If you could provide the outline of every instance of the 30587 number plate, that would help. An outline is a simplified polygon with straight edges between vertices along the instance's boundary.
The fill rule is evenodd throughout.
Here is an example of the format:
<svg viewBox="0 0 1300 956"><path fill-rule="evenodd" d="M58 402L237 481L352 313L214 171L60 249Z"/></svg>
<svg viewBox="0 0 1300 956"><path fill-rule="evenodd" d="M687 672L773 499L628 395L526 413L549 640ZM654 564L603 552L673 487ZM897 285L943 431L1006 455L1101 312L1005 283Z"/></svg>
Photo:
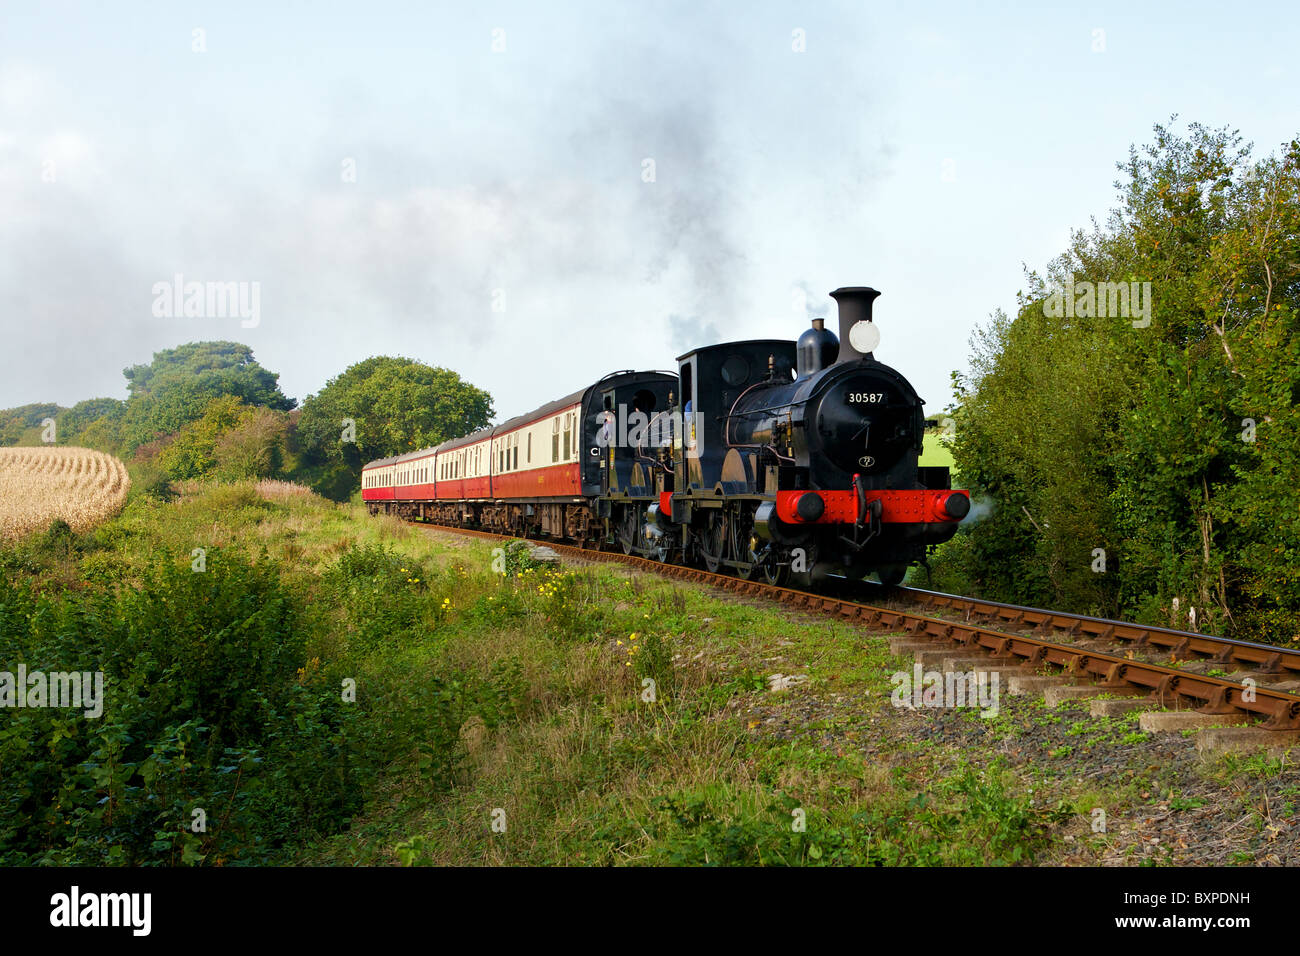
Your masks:
<svg viewBox="0 0 1300 956"><path fill-rule="evenodd" d="M865 392L848 392L846 395L846 401L850 404L875 404L883 402L886 397L885 393Z"/></svg>

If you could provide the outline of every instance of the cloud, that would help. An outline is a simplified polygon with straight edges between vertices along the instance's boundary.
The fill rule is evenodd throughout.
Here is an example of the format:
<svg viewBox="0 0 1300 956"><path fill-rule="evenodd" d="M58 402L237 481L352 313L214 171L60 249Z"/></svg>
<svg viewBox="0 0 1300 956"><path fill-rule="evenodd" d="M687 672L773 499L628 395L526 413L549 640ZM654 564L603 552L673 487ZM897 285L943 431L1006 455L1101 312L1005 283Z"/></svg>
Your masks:
<svg viewBox="0 0 1300 956"><path fill-rule="evenodd" d="M723 340L720 332L712 322L702 320L697 316L684 316L673 314L668 316L669 336L675 353L679 355L700 347L716 344Z"/></svg>
<svg viewBox="0 0 1300 956"><path fill-rule="evenodd" d="M685 349L753 334L756 318L772 310L756 300L756 237L795 219L805 226L851 204L874 178L879 156L857 136L839 136L826 156L798 128L789 107L809 90L834 105L844 78L792 55L779 33L767 48L701 31L694 40L649 14L573 60L550 50L530 65L521 53L491 62L495 76L426 94L439 104L435 126L394 112L389 75L324 88L317 111L270 109L249 99L252 81L220 85L205 71L219 60L184 56L136 114L110 117L82 107L94 100L66 77L60 86L32 67L0 69L0 100L18 107L16 119L0 128L0 180L11 214L0 230L0 307L17 347L47 358L21 363L0 385L0 407L46 397L67 404L94 395L123 395L122 368L182 342L224 338L247 342L290 394L305 396L348 365L372 354L403 354L452 368L495 393L503 414L542 402L616 367L663 366ZM188 281L260 282L261 323L244 330L236 319L153 318L153 285L179 273ZM168 78L209 94L204 110L182 109L166 94ZM791 173L816 159L823 182ZM355 183L339 176L343 159L356 160ZM57 183L40 182L45 160L53 162ZM70 118L55 129L47 117Z"/></svg>

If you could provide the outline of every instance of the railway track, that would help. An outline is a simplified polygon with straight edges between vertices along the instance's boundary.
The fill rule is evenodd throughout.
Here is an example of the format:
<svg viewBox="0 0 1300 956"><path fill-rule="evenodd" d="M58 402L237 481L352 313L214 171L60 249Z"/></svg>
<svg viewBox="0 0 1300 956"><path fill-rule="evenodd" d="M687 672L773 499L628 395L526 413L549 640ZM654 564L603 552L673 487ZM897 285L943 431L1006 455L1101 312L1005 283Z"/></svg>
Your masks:
<svg viewBox="0 0 1300 956"><path fill-rule="evenodd" d="M736 593L775 600L788 606L906 635L890 643L894 653L913 652L922 663L1004 673L1011 677L1011 693L1043 683L1079 687L1087 694L1134 698L1133 707L1190 709L1212 723L1251 723L1264 730L1300 735L1300 685L1300 651L1184 631L986 601L912 588L901 588L883 604L868 603L851 596L804 591L627 554L563 544L547 539L533 539L561 554L585 560L618 563ZM516 536L423 522L412 522L433 529L500 541L517 540Z"/></svg>
<svg viewBox="0 0 1300 956"><path fill-rule="evenodd" d="M1171 661L1200 663L1211 669L1248 672L1269 678L1269 683L1285 690L1300 689L1300 650L1226 638L1213 635L996 602L916 588L898 587L885 598L923 607L937 615L982 623L994 627L1044 635L1055 634L1067 636L1072 644L1110 645L1151 660L1164 655Z"/></svg>

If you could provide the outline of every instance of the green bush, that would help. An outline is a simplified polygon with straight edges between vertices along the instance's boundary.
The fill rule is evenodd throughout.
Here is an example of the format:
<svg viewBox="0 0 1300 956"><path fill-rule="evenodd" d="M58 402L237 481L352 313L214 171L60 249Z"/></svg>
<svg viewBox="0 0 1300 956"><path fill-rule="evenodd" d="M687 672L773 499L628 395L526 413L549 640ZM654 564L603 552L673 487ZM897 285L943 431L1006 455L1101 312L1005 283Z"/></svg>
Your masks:
<svg viewBox="0 0 1300 956"><path fill-rule="evenodd" d="M360 761L351 742L354 715L335 687L306 681L300 606L279 582L278 569L269 562L251 563L236 552L210 549L203 573L161 556L146 571L138 588L39 595L7 574L0 578L0 660L24 663L29 670L103 672L103 715L88 718L79 710L28 708L7 711L0 741L0 864L114 865L272 862L280 848L310 832L336 830L361 805L355 778ZM206 815L206 827L195 832L196 809Z"/></svg>

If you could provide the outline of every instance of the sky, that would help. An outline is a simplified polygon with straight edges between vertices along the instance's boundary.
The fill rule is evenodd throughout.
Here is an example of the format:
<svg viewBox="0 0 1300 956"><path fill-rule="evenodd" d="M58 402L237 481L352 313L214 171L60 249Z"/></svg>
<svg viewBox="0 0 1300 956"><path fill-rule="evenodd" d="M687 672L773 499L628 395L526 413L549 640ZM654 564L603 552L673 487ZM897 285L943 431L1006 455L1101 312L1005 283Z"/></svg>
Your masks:
<svg viewBox="0 0 1300 956"><path fill-rule="evenodd" d="M499 422L625 368L674 368L679 353L725 340L798 336L816 315L837 326L830 290L851 284L877 287L878 358L906 374L933 412L951 401L951 371L965 369L971 332L997 309L1013 312L1027 269L1040 270L1116 204L1117 164L1169 119L1238 130L1262 157L1300 134L1299 8L1287 3L653 3L91 3L0 3L0 406L127 396L122 370L187 341L243 341L299 402L358 360L395 354L451 369L493 396ZM177 275L185 283L237 283L247 308L200 296L191 312L171 308Z"/></svg>

